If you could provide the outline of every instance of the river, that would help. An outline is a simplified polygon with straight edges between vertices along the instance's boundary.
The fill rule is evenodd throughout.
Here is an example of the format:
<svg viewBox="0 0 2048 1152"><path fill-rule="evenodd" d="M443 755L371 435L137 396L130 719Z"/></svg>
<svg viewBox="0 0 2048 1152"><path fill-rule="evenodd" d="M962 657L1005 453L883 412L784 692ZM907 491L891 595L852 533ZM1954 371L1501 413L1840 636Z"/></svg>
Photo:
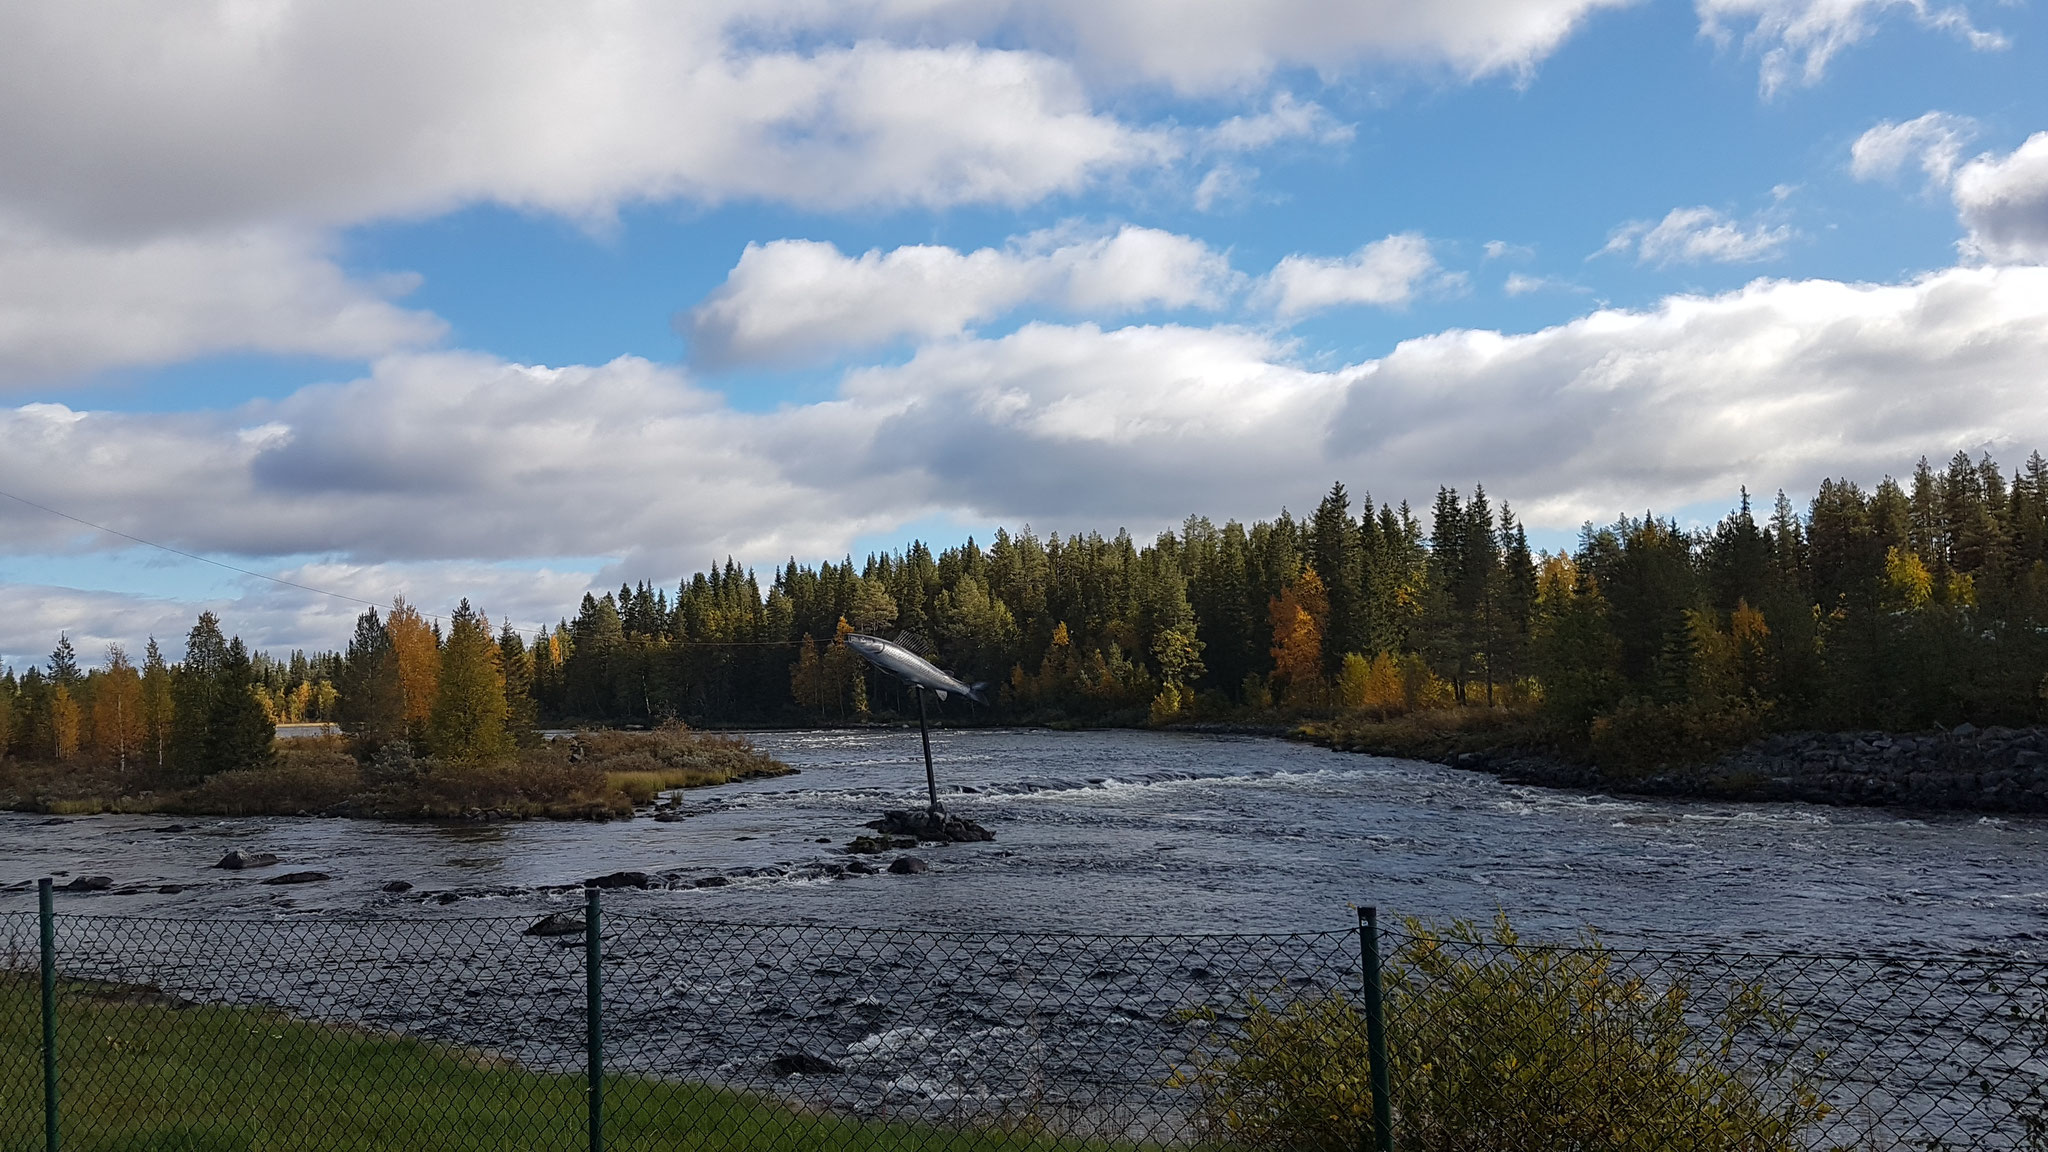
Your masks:
<svg viewBox="0 0 2048 1152"><path fill-rule="evenodd" d="M21 885L40 874L113 876L117 891L64 897L67 911L188 917L365 915L419 917L539 913L577 899L560 886L621 869L675 876L675 889L612 893L619 909L724 921L966 929L1195 933L1329 930L1355 923L1349 905L1371 901L1391 915L1489 917L1503 909L1520 927L1550 931L1593 925L1618 940L1773 950L1996 950L2048 956L2048 821L1771 804L1749 805L1617 798L1507 785L1481 774L1251 737L1113 731L941 730L932 739L946 804L997 832L992 843L919 848L926 875L838 875L843 845L884 808L922 805L923 775L914 731L755 733L759 746L801 769L799 775L682 793L683 820L426 826L338 819L0 816L0 882L17 885L3 900L31 904ZM232 873L211 867L229 848L277 854L276 868ZM331 874L329 881L281 887L257 883L266 876L306 869ZM718 888L686 886L714 874L728 881ZM394 879L414 885L403 895L380 890Z"/></svg>

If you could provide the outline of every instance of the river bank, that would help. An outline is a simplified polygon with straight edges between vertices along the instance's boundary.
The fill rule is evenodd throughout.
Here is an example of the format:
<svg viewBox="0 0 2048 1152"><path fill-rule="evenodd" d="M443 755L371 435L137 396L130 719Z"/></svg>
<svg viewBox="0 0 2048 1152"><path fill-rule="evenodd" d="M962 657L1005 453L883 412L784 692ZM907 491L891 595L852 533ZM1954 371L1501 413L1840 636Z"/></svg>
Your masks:
<svg viewBox="0 0 2048 1152"><path fill-rule="evenodd" d="M220 816L333 816L391 820L620 819L653 805L664 792L794 774L795 769L738 736L667 727L650 731L583 731L562 733L487 763L443 762L415 752L401 740L385 744L364 762L339 735L278 738L270 764L258 769L219 772L190 784L168 783L140 767L125 773L112 764L84 762L13 762L0 765L0 808L62 817L108 813Z"/></svg>
<svg viewBox="0 0 2048 1152"><path fill-rule="evenodd" d="M1749 802L1801 802L1821 805L2032 814L2048 813L2048 727L2014 728L1960 725L1951 730L1913 733L1863 732L1794 732L1773 735L1704 763L1672 766L1642 774L1615 773L1559 753L1532 722L1503 714L1436 724L1404 723L1302 726L1293 737L1341 751L1416 759L1493 774L1507 783L1665 798Z"/></svg>

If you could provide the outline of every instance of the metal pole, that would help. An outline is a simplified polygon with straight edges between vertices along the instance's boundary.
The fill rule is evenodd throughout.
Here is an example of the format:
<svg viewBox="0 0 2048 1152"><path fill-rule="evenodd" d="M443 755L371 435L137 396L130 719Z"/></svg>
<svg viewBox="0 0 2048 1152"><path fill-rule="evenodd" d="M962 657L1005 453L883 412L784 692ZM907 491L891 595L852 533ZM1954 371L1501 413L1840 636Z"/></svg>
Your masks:
<svg viewBox="0 0 2048 1152"><path fill-rule="evenodd" d="M603 1152L602 1088L603 1060L600 889L593 884L586 887L585 943L587 1032L586 1053L588 1135L588 1152Z"/></svg>
<svg viewBox="0 0 2048 1152"><path fill-rule="evenodd" d="M943 810L938 797L929 736L924 689L919 685L915 690L918 706L923 753L927 776L929 800L928 813L933 818L939 817Z"/></svg>
<svg viewBox="0 0 2048 1152"><path fill-rule="evenodd" d="M1369 1071L1373 1111L1373 1137L1371 1148L1376 1152L1393 1152L1390 1072L1384 1018L1376 907L1366 906L1358 909L1364 997L1370 1067Z"/></svg>
<svg viewBox="0 0 2048 1152"><path fill-rule="evenodd" d="M56 962L54 920L54 891L52 878L42 878L38 883L41 967L42 1035L46 1152L59 1152L58 1080L56 1045Z"/></svg>

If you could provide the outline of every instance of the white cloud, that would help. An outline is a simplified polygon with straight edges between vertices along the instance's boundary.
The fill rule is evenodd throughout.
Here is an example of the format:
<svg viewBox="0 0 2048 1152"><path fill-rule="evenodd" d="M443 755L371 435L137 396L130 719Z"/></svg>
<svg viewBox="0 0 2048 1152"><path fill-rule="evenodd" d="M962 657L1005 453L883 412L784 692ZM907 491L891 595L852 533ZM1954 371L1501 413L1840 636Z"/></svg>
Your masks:
<svg viewBox="0 0 2048 1152"><path fill-rule="evenodd" d="M1794 235L1790 227L1755 224L1747 228L1714 209L1703 206L1674 208L1661 221L1633 221L1615 230L1598 254L1634 252L1639 262L1666 265L1677 263L1749 263L1777 257Z"/></svg>
<svg viewBox="0 0 2048 1152"><path fill-rule="evenodd" d="M1243 152L1265 149L1283 141L1304 140L1326 145L1346 144L1355 136L1355 127L1337 120L1317 103L1299 101L1284 91L1275 96L1267 110L1256 114L1233 116L1204 131L1201 140L1206 150L1218 152Z"/></svg>
<svg viewBox="0 0 2048 1152"><path fill-rule="evenodd" d="M1703 34L1724 42L1730 40L1739 26L1748 28L1742 38L1747 49L1761 54L1760 88L1767 97L1792 81L1809 86L1820 82L1835 55L1871 35L1876 18L1893 9L1904 9L1920 26L1951 32L1977 51L1997 50L2008 46L2004 36L1975 28L1963 6L1931 4L1926 0L1695 0Z"/></svg>
<svg viewBox="0 0 2048 1152"><path fill-rule="evenodd" d="M1578 293L1588 292L1586 287L1556 278L1513 272L1508 275L1503 285L1503 292L1511 298L1541 291L1564 291Z"/></svg>
<svg viewBox="0 0 2048 1152"><path fill-rule="evenodd" d="M1104 84L1163 83L1183 93L1238 90L1288 66L1337 71L1370 61L1411 61L1445 67L1468 78L1504 73L1525 74L1557 48L1590 14L1625 0L1308 0L872 0L853 4L819 1L812 11L838 11L843 21L938 39L1001 36L1074 58Z"/></svg>
<svg viewBox="0 0 2048 1152"><path fill-rule="evenodd" d="M1910 162L1920 167L1931 184L1947 184L1964 147L1974 136L1978 127L1972 118L1940 112L1929 112L1906 122L1881 122L1862 134L1851 147L1851 175L1858 180L1892 179Z"/></svg>
<svg viewBox="0 0 2048 1152"><path fill-rule="evenodd" d="M1899 285L1855 285L1829 281L1764 281L1715 297L1674 297L1648 312L1606 310L1525 336L1459 330L1401 344L1354 386L1332 442L1371 474L1374 490L1420 492L1459 473L1510 499L1534 524L1560 528L1630 510L1729 498L1740 484L1807 490L1827 475L1873 478L1907 467L1918 455L1985 448L2019 453L2048 442L2048 391L2039 387L2039 365L2048 354L2048 268L1958 268Z"/></svg>
<svg viewBox="0 0 2048 1152"><path fill-rule="evenodd" d="M435 342L445 327L432 315L400 308L390 299L412 285L409 277L379 286L349 279L315 242L302 235L270 228L93 245L0 222L0 383L41 382L112 367L173 361L215 353L249 351L367 359L396 349Z"/></svg>
<svg viewBox="0 0 2048 1152"><path fill-rule="evenodd" d="M1101 175L1173 156L1173 134L1134 127L1094 108L1088 87L1120 88L1135 80L1209 92L1249 92L1276 67L1340 69L1373 59L1434 61L1471 76L1530 68L1606 0L1449 0L1435 4L1269 0L1067 2L1028 6L1000 0L731 0L556 3L522 10L515 20L483 0L431 5L372 0L349 5L7 6L0 17L0 202L49 226L94 234L243 226L255 220L341 223L432 213L480 201L598 220L626 202L759 198L825 210L870 205L1024 204L1079 188ZM1314 105L1278 96L1264 112L1230 120L1208 135L1214 146L1247 147L1299 135L1326 139L1344 130Z"/></svg>
<svg viewBox="0 0 2048 1152"><path fill-rule="evenodd" d="M2002 157L1986 155L1971 161L1956 172L1952 192L1962 223L1970 230L1966 248L1991 260L2048 262L2048 132L2034 134L2012 152Z"/></svg>
<svg viewBox="0 0 2048 1152"><path fill-rule="evenodd" d="M1383 498L1422 498L1438 484L1483 481L1542 528L1729 497L1739 485L1808 488L1824 475L1877 476L1961 448L2017 453L2048 443L2048 394L2038 384L2048 354L2048 267L1961 267L1899 285L1767 280L1715 297L1674 297L1647 311L1605 310L1521 336L1458 330L1406 342L1382 359L1330 372L1300 366L1282 337L1233 327L1030 325L996 340L944 340L898 366L850 372L836 398L767 412L737 412L677 371L634 360L549 370L448 353L388 357L370 377L225 411L138 415L35 405L0 412L0 488L188 550L249 556L325 555L304 581L377 599L402 588L429 604L452 599L467 579L494 613L520 605L516 577L478 575L494 561L570 556L613 558L597 580L673 577L730 553L755 564L841 554L856 540L936 516L1052 527L1155 530L1191 511L1252 517L1310 500L1336 476ZM0 500L0 535L14 556L78 548L77 527ZM37 615L35 650L98 608L81 604L72 617ZM537 585L532 614L581 575L565 567ZM291 634L282 622L267 643L336 643L341 631Z"/></svg>
<svg viewBox="0 0 2048 1152"><path fill-rule="evenodd" d="M1027 235L1004 249L986 248L968 252L937 245L909 246L848 257L830 243L789 239L748 246L724 283L680 322L692 342L693 357L704 363L787 362L909 338L947 337L1031 302L1076 312L1109 315L1142 309L1220 308L1239 280L1224 256L1191 237L1128 225L1113 234L1085 239L1057 231Z"/></svg>
<svg viewBox="0 0 2048 1152"><path fill-rule="evenodd" d="M1257 293L1281 319L1289 319L1334 306L1363 304L1387 307L1400 307L1428 288L1456 281L1442 272L1427 240L1417 233L1399 233L1365 245L1349 256L1335 259L1300 255L1288 255L1270 272Z"/></svg>

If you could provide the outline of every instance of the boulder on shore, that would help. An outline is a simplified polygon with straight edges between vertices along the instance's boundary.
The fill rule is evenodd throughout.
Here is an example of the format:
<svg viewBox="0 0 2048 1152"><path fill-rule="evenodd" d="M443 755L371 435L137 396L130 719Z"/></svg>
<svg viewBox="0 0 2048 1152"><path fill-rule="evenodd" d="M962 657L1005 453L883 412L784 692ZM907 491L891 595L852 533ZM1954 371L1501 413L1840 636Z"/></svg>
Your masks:
<svg viewBox="0 0 2048 1152"><path fill-rule="evenodd" d="M543 917L524 930L521 935L540 937L557 937L583 934L586 930L586 921L579 915L566 912L556 912Z"/></svg>
<svg viewBox="0 0 2048 1152"><path fill-rule="evenodd" d="M979 842L992 841L995 837L993 832L973 821L949 814L934 814L924 811L890 810L878 820L870 822L866 826L888 835L913 837L920 841L951 843Z"/></svg>
<svg viewBox="0 0 2048 1152"><path fill-rule="evenodd" d="M272 866L278 862L278 858L273 854L265 853L244 853L238 850L227 852L213 867L221 869L239 870Z"/></svg>
<svg viewBox="0 0 2048 1152"><path fill-rule="evenodd" d="M794 1075L822 1075L839 1074L843 1069L827 1058L803 1052L780 1054L770 1061L770 1067L779 1078Z"/></svg>

